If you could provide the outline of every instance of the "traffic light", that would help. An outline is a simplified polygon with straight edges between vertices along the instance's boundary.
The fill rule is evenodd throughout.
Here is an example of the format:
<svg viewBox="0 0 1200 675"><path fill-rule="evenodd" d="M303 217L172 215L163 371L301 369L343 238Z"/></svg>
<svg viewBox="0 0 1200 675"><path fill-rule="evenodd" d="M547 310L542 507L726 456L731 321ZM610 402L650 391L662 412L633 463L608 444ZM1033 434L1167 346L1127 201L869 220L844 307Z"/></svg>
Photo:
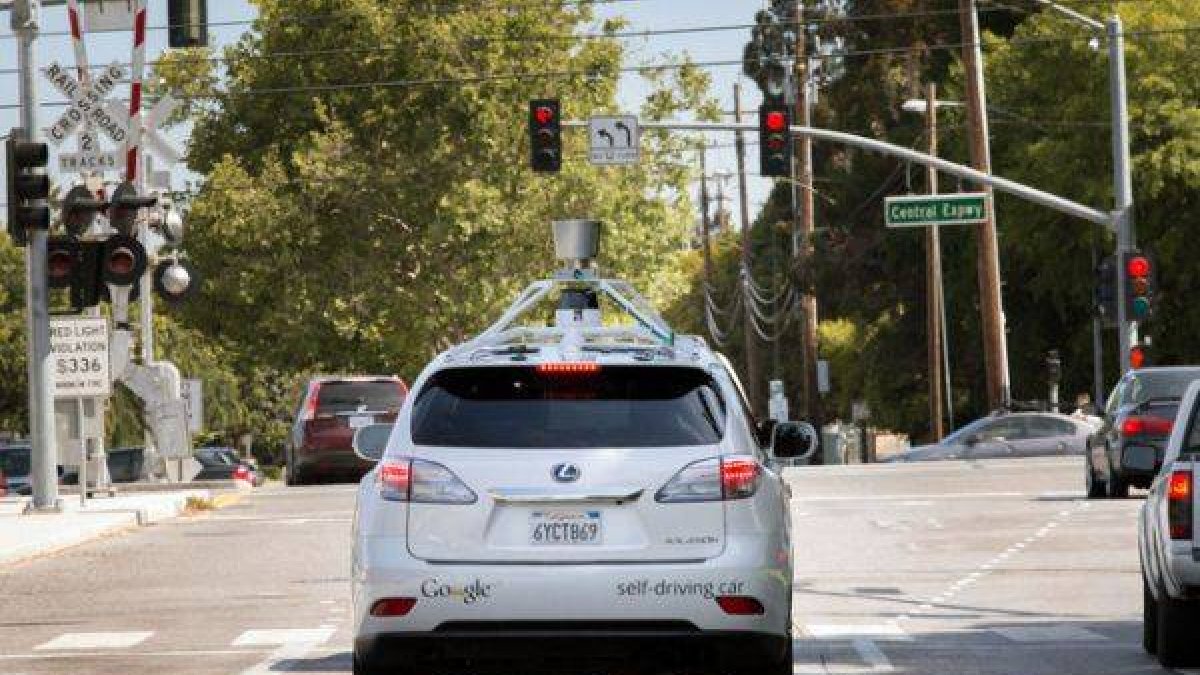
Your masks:
<svg viewBox="0 0 1200 675"><path fill-rule="evenodd" d="M560 172L562 161L562 148L560 106L558 99L538 99L530 101L529 112L529 130L531 145L531 167L536 172Z"/></svg>
<svg viewBox="0 0 1200 675"><path fill-rule="evenodd" d="M1149 360L1149 345L1145 344L1137 344L1130 347L1130 356L1129 361L1132 369L1140 369L1150 365Z"/></svg>
<svg viewBox="0 0 1200 675"><path fill-rule="evenodd" d="M1127 318L1132 321L1142 321L1148 319L1152 312L1152 306L1155 290L1154 262L1147 254L1137 251L1126 251L1122 256L1125 275L1125 295Z"/></svg>
<svg viewBox="0 0 1200 675"><path fill-rule="evenodd" d="M1115 256L1108 256L1101 261L1095 269L1094 300L1094 311L1107 322L1111 323L1117 321L1117 266Z"/></svg>
<svg viewBox="0 0 1200 675"><path fill-rule="evenodd" d="M131 237L136 235L136 220L138 209L152 207L158 202L156 197L139 197L135 186L127 181L120 184L114 191L109 207L109 219L110 225L122 234Z"/></svg>
<svg viewBox="0 0 1200 675"><path fill-rule="evenodd" d="M790 111L787 105L763 105L759 111L760 174L764 176L790 178L792 174L792 145Z"/></svg>
<svg viewBox="0 0 1200 675"><path fill-rule="evenodd" d="M170 48L182 48L207 46L208 42L207 27L207 0L168 0L168 43Z"/></svg>
<svg viewBox="0 0 1200 675"><path fill-rule="evenodd" d="M50 229L50 211L46 202L49 192L49 179L45 170L48 160L48 149L47 144L27 141L23 129L13 128L6 142L7 194L7 224L10 235L16 245L25 246L27 239L26 231L30 229Z"/></svg>
<svg viewBox="0 0 1200 675"><path fill-rule="evenodd" d="M81 236L89 230L97 213L105 209L107 205L104 201L97 199L86 186L75 186L67 193L62 206L62 217L63 225L70 236L77 237Z"/></svg>
<svg viewBox="0 0 1200 675"><path fill-rule="evenodd" d="M100 272L100 280L104 285L131 286L135 285L146 271L147 263L147 256L144 248L137 240L130 236L120 234L109 237L101 243Z"/></svg>

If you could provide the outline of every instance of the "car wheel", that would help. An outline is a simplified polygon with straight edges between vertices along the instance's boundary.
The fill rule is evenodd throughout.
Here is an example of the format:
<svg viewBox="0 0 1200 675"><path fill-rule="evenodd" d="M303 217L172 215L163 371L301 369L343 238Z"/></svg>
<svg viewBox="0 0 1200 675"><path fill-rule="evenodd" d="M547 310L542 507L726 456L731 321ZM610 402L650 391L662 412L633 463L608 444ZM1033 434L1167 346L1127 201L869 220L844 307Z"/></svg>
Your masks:
<svg viewBox="0 0 1200 675"><path fill-rule="evenodd" d="M1112 499L1124 499L1128 497L1130 488L1128 482L1113 473L1108 483L1108 497Z"/></svg>
<svg viewBox="0 0 1200 675"><path fill-rule="evenodd" d="M794 671L794 661L792 645L793 637L789 632L788 636L786 653L782 655L777 659L760 663L756 666L748 666L734 670L734 675L791 675Z"/></svg>
<svg viewBox="0 0 1200 675"><path fill-rule="evenodd" d="M1197 649L1194 640L1194 632L1200 625L1196 603L1173 599L1164 594L1157 604L1157 615L1156 628L1157 646L1156 653L1161 664L1168 669L1195 665Z"/></svg>
<svg viewBox="0 0 1200 675"><path fill-rule="evenodd" d="M288 452L285 459L285 482L287 486L295 486L303 484L298 473L295 468L295 461L292 453Z"/></svg>
<svg viewBox="0 0 1200 675"><path fill-rule="evenodd" d="M1088 499L1101 499L1107 497L1107 483L1097 477L1090 455L1090 450L1088 456L1085 462L1085 481L1086 495Z"/></svg>
<svg viewBox="0 0 1200 675"><path fill-rule="evenodd" d="M1156 654L1158 647L1158 604L1153 595L1143 572L1142 576L1143 586L1143 648L1149 654Z"/></svg>

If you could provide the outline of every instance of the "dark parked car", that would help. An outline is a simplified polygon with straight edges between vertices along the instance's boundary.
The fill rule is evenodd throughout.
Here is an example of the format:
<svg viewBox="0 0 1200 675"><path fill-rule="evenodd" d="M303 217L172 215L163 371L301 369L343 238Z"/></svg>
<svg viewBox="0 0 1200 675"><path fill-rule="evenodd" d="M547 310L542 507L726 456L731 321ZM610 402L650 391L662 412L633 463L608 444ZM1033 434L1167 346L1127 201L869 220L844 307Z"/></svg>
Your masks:
<svg viewBox="0 0 1200 675"><path fill-rule="evenodd" d="M1200 379L1200 367L1145 367L1128 372L1116 385L1108 397L1101 428L1090 438L1086 460L1085 477L1088 498L1122 498L1128 496L1130 487L1148 488L1162 464L1164 447L1172 429L1182 395L1193 380Z"/></svg>
<svg viewBox="0 0 1200 675"><path fill-rule="evenodd" d="M109 471L111 482L116 483L125 483L138 481L143 474L144 454L144 448L140 447L110 448L106 453L106 463Z"/></svg>
<svg viewBox="0 0 1200 675"><path fill-rule="evenodd" d="M956 459L973 459L1067 455L1080 455L1084 453L1088 437L1095 430L1092 425L1081 419L1055 413L1023 412L1019 413L1002 413L979 419L959 429L946 437L939 443L915 447L888 459L899 462Z"/></svg>
<svg viewBox="0 0 1200 675"><path fill-rule="evenodd" d="M223 447L205 447L197 449L194 453L194 457L201 465L201 469L193 480L242 480L257 486L262 484L263 478L257 469L241 458L233 448Z"/></svg>
<svg viewBox="0 0 1200 675"><path fill-rule="evenodd" d="M0 448L0 478L3 482L1 493L6 491L8 495L31 495L31 489L30 475L31 471L31 451L29 446L8 446Z"/></svg>
<svg viewBox="0 0 1200 675"><path fill-rule="evenodd" d="M357 456L351 447L356 429L374 424L394 422L407 394L407 386L399 377L369 376L365 377L321 377L310 380L300 398L295 421L287 444L285 479L289 486L333 478L359 480L373 465Z"/></svg>

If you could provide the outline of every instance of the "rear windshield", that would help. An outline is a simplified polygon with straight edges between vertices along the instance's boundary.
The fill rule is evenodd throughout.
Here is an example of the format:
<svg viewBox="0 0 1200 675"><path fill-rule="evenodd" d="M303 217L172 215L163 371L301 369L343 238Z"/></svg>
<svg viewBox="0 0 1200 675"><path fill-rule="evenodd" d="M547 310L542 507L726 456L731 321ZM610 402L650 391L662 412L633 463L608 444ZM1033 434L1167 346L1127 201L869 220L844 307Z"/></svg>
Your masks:
<svg viewBox="0 0 1200 675"><path fill-rule="evenodd" d="M724 404L708 374L696 368L614 366L590 374L554 375L541 374L534 367L497 367L446 369L435 374L414 402L412 436L417 445L498 448L551 448L660 447L716 444L723 437Z"/></svg>
<svg viewBox="0 0 1200 675"><path fill-rule="evenodd" d="M1130 382L1130 389L1127 400L1132 403L1137 404L1156 399L1172 398L1176 399L1181 398L1190 383L1195 380L1200 378L1200 370L1185 370L1183 371L1165 371L1149 373L1134 376Z"/></svg>
<svg viewBox="0 0 1200 675"><path fill-rule="evenodd" d="M357 411L390 412L397 412L403 404L403 387L395 380L381 380L379 381L334 381L322 383L318 391L316 413L325 415Z"/></svg>
<svg viewBox="0 0 1200 675"><path fill-rule="evenodd" d="M27 448L16 448L14 449L0 449L0 471L7 477L24 477L29 475L31 471L31 451Z"/></svg>

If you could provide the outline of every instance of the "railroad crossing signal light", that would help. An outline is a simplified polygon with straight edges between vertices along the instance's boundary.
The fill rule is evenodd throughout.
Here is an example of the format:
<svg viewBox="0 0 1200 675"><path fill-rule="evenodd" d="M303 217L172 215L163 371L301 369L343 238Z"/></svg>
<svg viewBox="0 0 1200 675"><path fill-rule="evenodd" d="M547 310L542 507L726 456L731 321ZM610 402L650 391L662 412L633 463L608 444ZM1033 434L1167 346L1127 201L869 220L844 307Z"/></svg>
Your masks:
<svg viewBox="0 0 1200 675"><path fill-rule="evenodd" d="M200 284L200 278L194 267L186 260L167 259L161 262L156 268L153 275L155 289L164 300L172 305L181 303L196 292Z"/></svg>
<svg viewBox="0 0 1200 675"><path fill-rule="evenodd" d="M529 112L529 129L531 145L531 167L536 172L560 172L562 161L562 148L560 106L558 99L538 99L530 101Z"/></svg>
<svg viewBox="0 0 1200 675"><path fill-rule="evenodd" d="M24 131L15 127L9 135L6 144L7 190L7 224L10 235L17 245L24 246L27 240L26 232L30 229L50 229L50 211L46 202L49 192L49 179L45 171L48 160L48 146L44 143L26 141Z"/></svg>
<svg viewBox="0 0 1200 675"><path fill-rule="evenodd" d="M81 242L69 237L50 237L47 247L47 284L50 289L69 289L71 307L78 309L97 306L103 297L98 282L98 268L102 244L98 242Z"/></svg>
<svg viewBox="0 0 1200 675"><path fill-rule="evenodd" d="M62 210L62 218L64 227L70 236L79 237L89 230L98 212L102 211L107 207L107 203L96 198L86 186L76 186L69 191L64 199Z"/></svg>
<svg viewBox="0 0 1200 675"><path fill-rule="evenodd" d="M137 283L147 268L147 256L143 247L137 240L130 236L118 234L110 237L101 244L100 281L107 285L124 286L131 286Z"/></svg>
<svg viewBox="0 0 1200 675"><path fill-rule="evenodd" d="M156 197L140 197L135 186L127 181L120 184L114 191L109 207L109 220L111 225L123 235L132 237L136 235L136 222L137 214L140 209L153 206L158 202Z"/></svg>
<svg viewBox="0 0 1200 675"><path fill-rule="evenodd" d="M1130 251L1123 254L1123 263L1125 275L1126 309L1129 319L1135 321L1141 321L1149 318L1152 312L1152 306L1155 290L1154 262L1148 255L1137 251Z"/></svg>
<svg viewBox="0 0 1200 675"><path fill-rule="evenodd" d="M759 111L760 174L764 176L790 178L792 174L792 144L790 112L787 105L762 105Z"/></svg>

